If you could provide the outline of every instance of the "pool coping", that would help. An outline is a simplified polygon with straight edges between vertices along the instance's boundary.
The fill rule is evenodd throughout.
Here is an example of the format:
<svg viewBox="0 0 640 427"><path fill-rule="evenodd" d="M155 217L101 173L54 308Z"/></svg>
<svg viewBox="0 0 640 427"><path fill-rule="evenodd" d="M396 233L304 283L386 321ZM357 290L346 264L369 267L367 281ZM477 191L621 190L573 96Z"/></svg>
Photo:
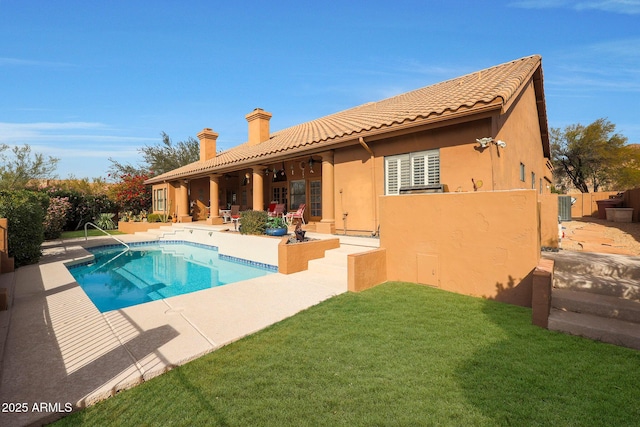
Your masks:
<svg viewBox="0 0 640 427"><path fill-rule="evenodd" d="M63 264L87 257L86 247L101 245L108 238L93 238L85 242L81 240L62 241L44 246L45 253L39 264L18 268L14 274L10 318L7 324L7 336L2 357L2 376L0 380L0 402L48 403L54 411L0 414L0 425L23 425L51 421L65 415L65 405L70 403L75 410L106 398L262 329L347 290L346 282L324 274L307 271L286 275L275 273L257 278L100 314ZM237 234L232 238L247 251L252 250L244 236ZM121 237L128 242L140 241L141 236L127 235ZM275 251L280 240L272 239Z"/></svg>

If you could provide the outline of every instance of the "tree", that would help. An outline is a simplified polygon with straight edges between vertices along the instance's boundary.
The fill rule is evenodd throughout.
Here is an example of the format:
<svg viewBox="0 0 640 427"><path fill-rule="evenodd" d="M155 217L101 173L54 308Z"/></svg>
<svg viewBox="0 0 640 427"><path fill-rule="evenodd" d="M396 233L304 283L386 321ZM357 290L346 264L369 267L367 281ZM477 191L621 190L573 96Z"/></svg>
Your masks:
<svg viewBox="0 0 640 427"><path fill-rule="evenodd" d="M568 179L580 191L584 193L589 192L589 184L596 193L601 187L615 182L620 167L625 161L626 150L625 145L627 138L615 132L615 125L604 118L601 118L586 126L579 124L570 125L563 130L556 128L551 128L551 154L554 167L554 174L559 182Z"/></svg>
<svg viewBox="0 0 640 427"><path fill-rule="evenodd" d="M140 174L142 175L125 175L120 178L123 180L112 188L113 192L114 190L116 202L122 211L130 211L136 214L143 210L150 210L152 198L149 186L144 185L144 181L150 178L148 175Z"/></svg>
<svg viewBox="0 0 640 427"><path fill-rule="evenodd" d="M155 175L159 175L188 164L198 161L200 156L200 146L199 141L190 136L186 141L181 141L174 145L168 135L162 131L162 144L155 146L146 146L139 150L143 155L145 162L149 165L150 171Z"/></svg>
<svg viewBox="0 0 640 427"><path fill-rule="evenodd" d="M631 189L640 187L640 144L630 144L623 147L623 158L625 159L617 169L614 177L615 189Z"/></svg>
<svg viewBox="0 0 640 427"><path fill-rule="evenodd" d="M5 144L0 144L0 189L24 189L30 180L45 179L55 178L54 172L55 172L59 159L50 156L46 157L40 153L35 153L32 157L31 148L28 144L21 146L14 146L12 150L13 156L9 157L4 152L10 147Z"/></svg>
<svg viewBox="0 0 640 427"><path fill-rule="evenodd" d="M169 136L164 132L162 132L162 143L157 145L146 145L137 151L142 154L144 160L143 164L136 166L129 164L123 164L111 158L109 159L112 164L110 168L110 175L116 177L127 175L148 175L152 176L161 174L199 160L200 150L199 141L190 136L186 141L181 141L174 145Z"/></svg>

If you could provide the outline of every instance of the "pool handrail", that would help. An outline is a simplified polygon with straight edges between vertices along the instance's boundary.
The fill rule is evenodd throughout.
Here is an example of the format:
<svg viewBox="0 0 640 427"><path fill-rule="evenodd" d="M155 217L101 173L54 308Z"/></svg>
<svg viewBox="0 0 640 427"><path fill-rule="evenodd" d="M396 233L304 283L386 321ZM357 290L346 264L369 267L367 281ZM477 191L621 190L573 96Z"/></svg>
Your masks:
<svg viewBox="0 0 640 427"><path fill-rule="evenodd" d="M84 224L85 237L85 241L89 240L88 239L88 232L87 228L89 224L90 225L92 226L96 229L100 231L109 237L113 238L115 240L123 245L128 249L130 249L130 246L121 240L114 236L108 233L93 223L92 222L88 222Z"/></svg>

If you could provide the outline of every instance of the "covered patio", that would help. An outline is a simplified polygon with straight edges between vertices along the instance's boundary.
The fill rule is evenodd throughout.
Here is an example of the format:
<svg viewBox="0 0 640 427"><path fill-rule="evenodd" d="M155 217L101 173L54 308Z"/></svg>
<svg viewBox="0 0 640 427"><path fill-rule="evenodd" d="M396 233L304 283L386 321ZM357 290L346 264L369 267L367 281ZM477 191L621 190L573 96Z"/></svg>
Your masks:
<svg viewBox="0 0 640 427"><path fill-rule="evenodd" d="M246 117L249 124L249 140L241 153L234 152L233 158L225 158L228 152L216 153L216 141L219 135L207 127L198 134L200 142L200 162L180 168L146 181L153 186L153 212L175 216L178 222L205 221L210 225L224 223L224 211L236 205L242 210L266 210L271 202L284 204L287 212L296 211L301 204L305 204L304 223L311 223L314 231L331 234L335 232L334 156L332 149L319 152L301 150L258 158L250 153L263 151L269 143L269 121L271 114L257 108Z"/></svg>

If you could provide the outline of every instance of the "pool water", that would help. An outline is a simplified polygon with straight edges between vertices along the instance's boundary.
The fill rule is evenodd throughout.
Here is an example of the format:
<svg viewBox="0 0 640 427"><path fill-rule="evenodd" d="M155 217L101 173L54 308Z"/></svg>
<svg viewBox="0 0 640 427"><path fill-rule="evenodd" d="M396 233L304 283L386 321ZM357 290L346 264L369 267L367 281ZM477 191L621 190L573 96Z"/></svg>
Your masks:
<svg viewBox="0 0 640 427"><path fill-rule="evenodd" d="M88 249L95 257L93 262L67 267L75 279L100 311L104 312L193 292L266 275L274 271L267 266L259 267L251 265L248 261L222 259L215 248L181 242L177 243L155 243L133 246L128 250L123 247L107 247Z"/></svg>

